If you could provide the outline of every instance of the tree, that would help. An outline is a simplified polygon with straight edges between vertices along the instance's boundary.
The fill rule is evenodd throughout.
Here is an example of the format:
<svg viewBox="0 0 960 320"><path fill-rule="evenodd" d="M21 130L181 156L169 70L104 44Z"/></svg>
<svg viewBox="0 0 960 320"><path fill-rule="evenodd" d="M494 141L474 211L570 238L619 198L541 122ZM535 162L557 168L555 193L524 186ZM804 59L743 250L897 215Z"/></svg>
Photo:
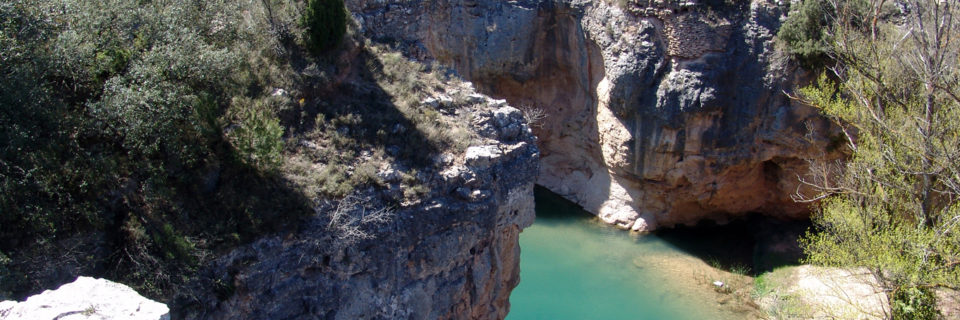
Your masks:
<svg viewBox="0 0 960 320"><path fill-rule="evenodd" d="M342 0L308 0L303 19L307 35L306 37L307 47L313 54L318 55L339 45L346 31L346 24L347 20L346 11Z"/></svg>
<svg viewBox="0 0 960 320"><path fill-rule="evenodd" d="M830 16L827 11L828 7L825 0L805 0L793 8L789 18L780 28L777 35L778 39L784 43L788 52L805 67L811 69L818 69L823 67L828 59L827 51L828 45L823 26L827 24Z"/></svg>
<svg viewBox="0 0 960 320"><path fill-rule="evenodd" d="M960 135L960 74L957 70L960 47L960 22L955 15L955 1L915 0L896 2L899 8L885 0L859 1L828 0L835 19L826 29L830 39L829 55L836 63L818 82L800 90L798 98L820 109L844 131L850 158L836 167L838 174L807 182L818 187L819 195L799 195L803 200L823 199L814 220L817 229L802 240L809 262L837 267L866 267L889 294L893 319L920 319L936 317L933 292L939 288L960 289Z"/></svg>

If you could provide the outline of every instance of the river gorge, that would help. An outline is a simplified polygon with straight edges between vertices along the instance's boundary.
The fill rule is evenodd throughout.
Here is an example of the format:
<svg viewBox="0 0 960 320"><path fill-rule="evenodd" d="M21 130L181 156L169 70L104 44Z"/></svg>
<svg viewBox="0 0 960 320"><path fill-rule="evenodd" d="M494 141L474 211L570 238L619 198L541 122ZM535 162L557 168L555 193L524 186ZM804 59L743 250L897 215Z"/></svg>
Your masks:
<svg viewBox="0 0 960 320"><path fill-rule="evenodd" d="M813 108L789 99L785 93L810 77L776 47L774 36L790 8L788 3L764 0L744 1L347 1L364 35L395 46L409 58L446 68L472 82L478 91L530 113L542 112L542 119L530 125L541 155L536 183L595 216L599 222L640 233L705 224L751 223L770 242L791 243L797 256L795 240L802 232L779 224L756 223L761 216L777 221L802 221L809 217L809 204L794 201L794 196L810 192L800 181L809 174L809 160L832 160L840 156L830 146L837 130ZM556 306L558 312L579 306L632 318L634 308L651 311L653 319L681 309L693 315L703 311L706 318L743 317L748 311L713 306L717 292L706 279L691 284L692 272L730 274L731 268L713 268L705 255L691 255L657 235L637 237L588 224L580 225L540 216L527 237L521 233L521 267L541 271L521 271L520 285L511 299L513 319L537 319L536 307ZM575 287L603 282L603 276L620 278L604 295ZM559 295L580 290L565 300L524 298L524 293L544 290ZM668 303L654 304L661 309L633 305L630 301L657 301L661 298L677 303L677 310ZM536 269L549 261L570 268L553 277L551 269ZM605 252L618 262L595 265ZM662 261L635 266L636 256ZM718 231L717 240L744 230ZM726 248L729 255L743 254L740 248ZM565 260L585 262L576 266L560 263ZM584 237L578 242L568 242L574 234ZM542 277L556 279L525 285ZM676 298L678 290L690 300ZM698 247L688 242L684 250ZM690 306L704 307L695 313Z"/></svg>
<svg viewBox="0 0 960 320"><path fill-rule="evenodd" d="M839 130L813 108L790 98L787 93L812 77L777 47L775 35L790 9L790 1L540 0L346 0L352 23L345 48L330 58L334 66L322 71L305 67L301 71L333 79L322 89L346 96L344 105L369 103L353 97L382 98L387 108L403 102L416 106L427 123L455 122L465 146L436 150L417 145L380 145L358 152L358 162L342 164L353 175L366 163L371 186L353 191L361 203L389 206L393 218L380 224L356 226L364 236L346 244L329 231L334 222L327 214L341 209L331 201L314 201L309 214L283 228L257 236L206 259L168 302L174 318L197 319L265 318L273 319L745 319L765 317L754 293L754 276L799 261L797 238L809 225L810 203L793 201L811 191L803 183L813 161L830 161L843 157L833 148ZM287 97L287 90L276 89L270 99L286 99L308 123L330 121L334 137L328 140L287 132L288 149L323 149L325 143L374 127L377 138L425 133L407 115L397 111L396 123L370 124L353 114L332 120L323 118L324 96ZM365 50L418 66L418 71L450 82L420 86L402 102L369 75L390 68ZM407 147L430 164L413 170L398 154ZM304 160L304 170L320 171L325 165ZM359 221L363 221L368 208L358 205ZM379 152L385 163L370 161Z"/></svg>

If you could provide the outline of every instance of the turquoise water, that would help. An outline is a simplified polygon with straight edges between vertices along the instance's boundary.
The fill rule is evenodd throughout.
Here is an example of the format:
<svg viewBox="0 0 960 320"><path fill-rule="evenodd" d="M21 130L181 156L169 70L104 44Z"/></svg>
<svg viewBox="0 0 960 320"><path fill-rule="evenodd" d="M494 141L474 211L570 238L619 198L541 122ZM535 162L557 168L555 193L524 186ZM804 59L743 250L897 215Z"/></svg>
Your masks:
<svg viewBox="0 0 960 320"><path fill-rule="evenodd" d="M594 217L557 197L537 190L537 220L520 234L521 256L521 281L510 297L511 307L507 320L553 319L743 319L745 315L733 313L717 303L718 294L708 284L723 274L699 260L681 251L666 241L654 235L638 236L597 223Z"/></svg>

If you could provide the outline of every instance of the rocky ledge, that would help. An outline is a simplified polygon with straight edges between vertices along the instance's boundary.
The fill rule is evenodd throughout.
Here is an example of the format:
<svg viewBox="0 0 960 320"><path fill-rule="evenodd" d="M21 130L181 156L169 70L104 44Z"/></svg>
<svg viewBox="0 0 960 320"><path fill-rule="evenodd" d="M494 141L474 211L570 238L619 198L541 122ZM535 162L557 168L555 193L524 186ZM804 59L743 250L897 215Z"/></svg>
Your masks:
<svg viewBox="0 0 960 320"><path fill-rule="evenodd" d="M237 249L217 260L200 274L193 286L184 289L171 305L175 317L186 319L220 319L239 318L262 319L503 319L509 310L509 294L519 281L519 255L518 234L534 220L533 184L538 170L538 150L533 136L520 111L502 101L475 94L465 94L467 107L457 111L472 113L472 127L479 137L462 154L438 156L436 170L421 170L416 177L431 189L421 200L394 208L385 216L374 190L360 191L346 200L319 208L318 212L336 210L337 214L315 216L303 222L298 230L263 238L249 245ZM329 227L338 223L346 223L346 234L364 234L349 241ZM436 97L423 102L436 105L450 103L449 97ZM386 170L380 173L388 183L395 175ZM380 223L363 224L376 218Z"/></svg>

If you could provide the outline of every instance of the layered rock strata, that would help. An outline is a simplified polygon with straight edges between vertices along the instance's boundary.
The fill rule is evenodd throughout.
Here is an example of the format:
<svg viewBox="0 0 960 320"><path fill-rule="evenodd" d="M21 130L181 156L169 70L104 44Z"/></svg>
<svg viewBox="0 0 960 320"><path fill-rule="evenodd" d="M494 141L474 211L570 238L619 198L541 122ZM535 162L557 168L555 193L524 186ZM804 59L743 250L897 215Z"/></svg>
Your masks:
<svg viewBox="0 0 960 320"><path fill-rule="evenodd" d="M616 1L623 4L576 0L546 1L352 0L347 3L366 36L398 44L411 57L450 66L486 93L508 100L512 105L544 110L547 117L535 131L543 155L538 183L579 204L608 223L640 231L709 219L721 222L743 214L757 212L784 218L804 218L808 213L807 205L794 202L789 196L801 189L797 178L808 172L807 160L829 158L831 127L814 109L791 101L783 92L792 88L796 76L788 61L774 49L774 36L788 9L785 4L767 0L711 5L690 1Z"/></svg>
<svg viewBox="0 0 960 320"><path fill-rule="evenodd" d="M473 126L480 138L462 154L437 156L439 170L422 170L417 177L432 190L418 202L404 204L385 219L356 230L368 236L349 240L330 232L331 215L318 215L305 221L298 230L261 239L220 258L198 276L200 280L180 294L171 306L177 319L233 319L503 319L509 310L509 294L519 281L519 232L533 222L533 185L537 171L539 153L532 135L519 110L506 105L504 101L473 94L467 100L475 106L457 111L473 113ZM376 203L376 192L371 189L357 195L360 211L379 207ZM363 221L372 211L343 213ZM427 104L450 103L448 99L428 99ZM339 210L336 204L317 211Z"/></svg>

